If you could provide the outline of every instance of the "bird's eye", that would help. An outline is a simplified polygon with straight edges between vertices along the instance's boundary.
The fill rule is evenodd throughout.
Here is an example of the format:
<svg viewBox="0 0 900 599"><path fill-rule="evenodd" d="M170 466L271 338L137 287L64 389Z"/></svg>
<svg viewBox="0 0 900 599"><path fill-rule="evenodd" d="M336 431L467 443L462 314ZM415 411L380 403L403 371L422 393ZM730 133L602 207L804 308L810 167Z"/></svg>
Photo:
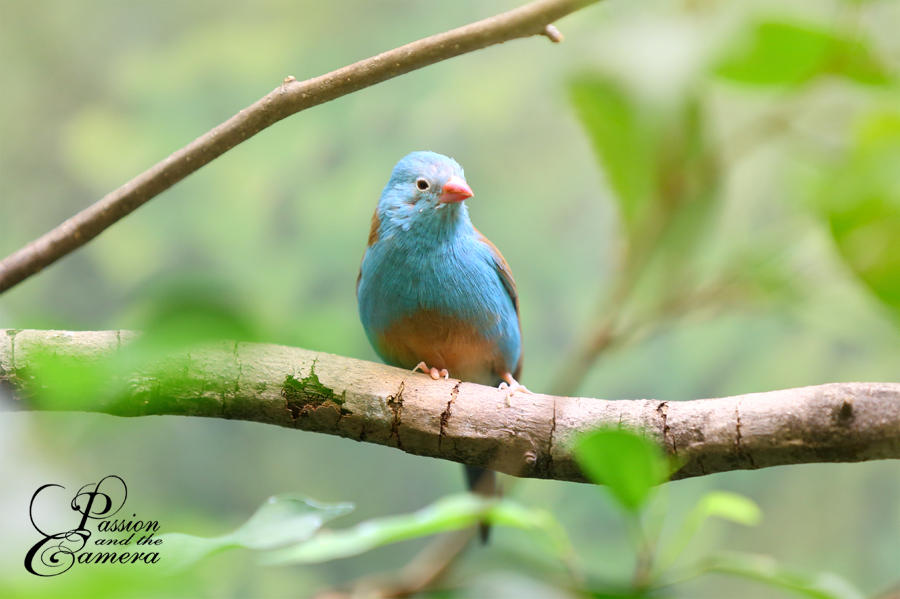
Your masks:
<svg viewBox="0 0 900 599"><path fill-rule="evenodd" d="M423 178L418 178L416 181L416 185L418 189L423 191L428 189L430 186L427 180Z"/></svg>

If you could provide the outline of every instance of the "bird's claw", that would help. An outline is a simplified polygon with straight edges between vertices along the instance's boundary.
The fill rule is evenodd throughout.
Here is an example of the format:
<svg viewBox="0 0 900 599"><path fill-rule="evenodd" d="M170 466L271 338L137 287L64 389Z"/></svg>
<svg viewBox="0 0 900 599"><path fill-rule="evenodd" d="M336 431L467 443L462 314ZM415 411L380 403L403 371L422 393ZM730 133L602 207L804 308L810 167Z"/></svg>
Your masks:
<svg viewBox="0 0 900 599"><path fill-rule="evenodd" d="M424 361L420 361L413 369L412 372L422 371L423 373L428 374L435 380L442 378L446 380L449 379L449 372L446 368L440 369L433 367L429 367Z"/></svg>
<svg viewBox="0 0 900 599"><path fill-rule="evenodd" d="M515 380L511 373L505 373L502 377L503 380L498 387L498 390L505 390L507 400L517 392L528 394L532 393L529 389Z"/></svg>

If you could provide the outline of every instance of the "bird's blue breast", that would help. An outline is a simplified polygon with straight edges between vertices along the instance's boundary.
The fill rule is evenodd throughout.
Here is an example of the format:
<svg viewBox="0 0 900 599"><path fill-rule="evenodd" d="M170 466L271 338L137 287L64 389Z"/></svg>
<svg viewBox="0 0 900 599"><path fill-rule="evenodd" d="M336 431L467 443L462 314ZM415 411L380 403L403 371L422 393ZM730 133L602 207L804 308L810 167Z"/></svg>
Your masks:
<svg viewBox="0 0 900 599"><path fill-rule="evenodd" d="M450 223L451 231L421 231L382 227L377 240L367 250L362 263L358 292L360 316L369 339L384 360L392 361L383 348L379 348L379 337L400 320L425 312L444 315L472 327L495 346L508 371L513 371L520 358L521 346L518 318L513 301L499 276L491 248L481 242L467 217ZM445 340L434 338L434 343L438 344Z"/></svg>

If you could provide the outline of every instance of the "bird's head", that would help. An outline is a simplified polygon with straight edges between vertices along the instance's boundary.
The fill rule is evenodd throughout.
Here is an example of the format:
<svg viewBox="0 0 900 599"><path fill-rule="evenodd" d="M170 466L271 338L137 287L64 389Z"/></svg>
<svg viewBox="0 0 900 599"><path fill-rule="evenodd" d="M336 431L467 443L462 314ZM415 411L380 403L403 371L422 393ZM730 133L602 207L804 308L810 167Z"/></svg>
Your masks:
<svg viewBox="0 0 900 599"><path fill-rule="evenodd" d="M440 228L460 218L468 219L463 201L474 195L466 181L462 167L452 158L429 151L417 151L404 156L395 166L381 197L378 210L380 218L388 220L392 224L406 230L413 228Z"/></svg>

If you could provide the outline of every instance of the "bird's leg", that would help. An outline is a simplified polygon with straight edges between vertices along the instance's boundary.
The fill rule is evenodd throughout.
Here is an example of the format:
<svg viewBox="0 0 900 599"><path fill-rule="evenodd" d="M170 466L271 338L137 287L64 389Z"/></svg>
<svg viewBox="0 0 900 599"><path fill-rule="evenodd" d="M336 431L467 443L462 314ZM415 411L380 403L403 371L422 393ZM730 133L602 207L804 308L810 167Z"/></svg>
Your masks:
<svg viewBox="0 0 900 599"><path fill-rule="evenodd" d="M447 369L438 369L434 367L429 367L424 361L421 361L413 368L412 372L416 372L420 370L424 373L429 374L433 380L437 380L441 378L449 379L449 373Z"/></svg>
<svg viewBox="0 0 900 599"><path fill-rule="evenodd" d="M515 380L512 374L506 371L501 377L503 381L498 387L499 390L507 390L507 400L517 392L528 393L528 394L532 393L529 389Z"/></svg>

